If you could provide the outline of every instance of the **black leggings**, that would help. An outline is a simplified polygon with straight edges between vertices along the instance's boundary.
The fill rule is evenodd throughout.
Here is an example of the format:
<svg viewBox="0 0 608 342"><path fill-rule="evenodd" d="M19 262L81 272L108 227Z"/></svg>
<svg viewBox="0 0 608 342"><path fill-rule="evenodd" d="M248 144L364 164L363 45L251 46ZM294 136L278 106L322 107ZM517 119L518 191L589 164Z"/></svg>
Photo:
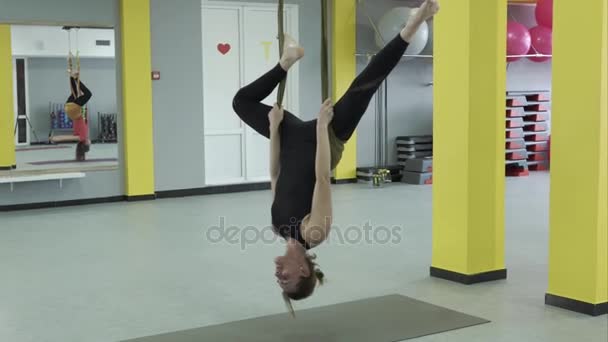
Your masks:
<svg viewBox="0 0 608 342"><path fill-rule="evenodd" d="M78 90L76 78L70 77L70 81L71 89L72 93L67 100L66 103L74 103L82 107L92 98L92 94L88 88L83 84L85 83L80 82L80 92L83 94L78 94ZM76 93L77 97L74 96Z"/></svg>
<svg viewBox="0 0 608 342"><path fill-rule="evenodd" d="M369 64L353 82L342 98L334 104L334 117L331 124L337 138L345 142L351 137L367 108L373 96L379 87L398 63L409 45L399 35L391 41L373 58ZM268 113L272 108L260 102L269 96L279 83L287 76L287 72L279 65L277 66L255 81L238 91L233 100L233 107L238 116L248 125L262 135L269 138L269 126ZM285 110L282 126L283 132L286 127L310 125L311 121L306 123Z"/></svg>

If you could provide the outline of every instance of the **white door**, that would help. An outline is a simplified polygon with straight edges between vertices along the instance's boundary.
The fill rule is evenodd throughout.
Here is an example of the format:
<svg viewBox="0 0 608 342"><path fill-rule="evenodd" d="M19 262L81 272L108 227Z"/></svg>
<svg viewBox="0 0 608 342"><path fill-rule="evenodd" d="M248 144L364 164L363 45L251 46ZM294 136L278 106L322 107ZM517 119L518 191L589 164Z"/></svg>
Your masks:
<svg viewBox="0 0 608 342"><path fill-rule="evenodd" d="M275 66L276 66L279 56L278 42L276 38L278 34L277 23L277 10L276 6L245 7L244 18L244 58L243 62L244 72L245 85L253 81ZM249 181L262 181L269 180L269 140L247 126L245 130L246 154L246 176ZM296 113L300 112L292 109L294 96L290 93L293 89L298 72L295 68L290 71L289 83L287 86L284 101L285 107ZM291 30L293 21L290 10L286 10L285 17L285 27L288 32L297 38L297 30ZM277 89L262 102L271 106L276 102Z"/></svg>
<svg viewBox="0 0 608 342"><path fill-rule="evenodd" d="M203 63L206 184L226 184L269 180L269 141L244 124L232 110L232 98L239 88L253 81L276 65L278 60L277 25L276 4L221 4L206 2L203 7ZM297 97L298 71L295 67L290 73L284 105L293 112L298 114ZM286 30L297 38L297 8L288 4L285 18ZM270 105L276 100L276 90L263 102Z"/></svg>
<svg viewBox="0 0 608 342"><path fill-rule="evenodd" d="M241 10L237 8L220 8L211 7L203 9L203 73L204 95L205 159L206 178L208 183L237 182L244 180L242 155L243 135L243 126L239 118L234 114L231 105L233 96L241 86L240 57L241 52L240 45Z"/></svg>

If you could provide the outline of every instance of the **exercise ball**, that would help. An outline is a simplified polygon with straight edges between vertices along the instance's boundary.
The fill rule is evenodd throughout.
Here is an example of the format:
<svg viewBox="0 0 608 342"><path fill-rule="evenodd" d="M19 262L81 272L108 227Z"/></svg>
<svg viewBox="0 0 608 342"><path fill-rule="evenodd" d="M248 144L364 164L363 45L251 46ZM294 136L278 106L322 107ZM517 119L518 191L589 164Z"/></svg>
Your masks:
<svg viewBox="0 0 608 342"><path fill-rule="evenodd" d="M395 7L383 15L378 23L377 27L381 37L377 33L375 39L376 45L382 48L387 43L397 36L405 26L408 20L418 9L414 9L407 7ZM409 55L419 55L427 45L429 32L427 23L425 21L418 31L412 39L405 53Z"/></svg>
<svg viewBox="0 0 608 342"><path fill-rule="evenodd" d="M507 55L523 55L527 54L530 49L531 45L531 38L530 33L527 28L523 25L517 22L513 21L509 21L507 27ZM510 62L512 62L520 59L520 57L509 57L506 59Z"/></svg>
<svg viewBox="0 0 608 342"><path fill-rule="evenodd" d="M544 26L548 28L553 28L553 0L538 0L536 7L535 12L536 19L539 26Z"/></svg>
<svg viewBox="0 0 608 342"><path fill-rule="evenodd" d="M535 54L537 51L539 54L550 55L552 54L552 29L542 26L537 26L529 30L530 34L532 43L528 54ZM535 62L543 62L552 58L548 57L529 57L529 59Z"/></svg>

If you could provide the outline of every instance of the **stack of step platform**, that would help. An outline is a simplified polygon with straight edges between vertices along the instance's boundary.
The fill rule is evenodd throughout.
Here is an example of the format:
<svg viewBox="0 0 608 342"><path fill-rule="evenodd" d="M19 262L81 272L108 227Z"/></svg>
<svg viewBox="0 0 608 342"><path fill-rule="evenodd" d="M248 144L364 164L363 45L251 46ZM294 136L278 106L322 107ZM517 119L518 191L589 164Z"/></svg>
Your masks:
<svg viewBox="0 0 608 342"><path fill-rule="evenodd" d="M528 166L531 171L539 171L548 170L549 166L549 142L550 136L549 129L551 95L549 91L539 92L525 93L528 102L525 108L524 127L526 143L526 147L528 152Z"/></svg>
<svg viewBox="0 0 608 342"><path fill-rule="evenodd" d="M548 168L548 142L549 137L548 128L550 97L549 91L519 91L517 92L507 92L506 111L506 176L529 176L529 171L544 170Z"/></svg>
<svg viewBox="0 0 608 342"><path fill-rule="evenodd" d="M371 184L375 175L381 174L384 170L388 170L392 182L399 182L401 179L402 166L398 165L391 165L384 167L357 167L357 182L369 183Z"/></svg>
<svg viewBox="0 0 608 342"><path fill-rule="evenodd" d="M405 136L396 138L396 147L398 164L403 168L401 182L411 184L432 184L432 166L433 144L433 137L429 135L424 136Z"/></svg>

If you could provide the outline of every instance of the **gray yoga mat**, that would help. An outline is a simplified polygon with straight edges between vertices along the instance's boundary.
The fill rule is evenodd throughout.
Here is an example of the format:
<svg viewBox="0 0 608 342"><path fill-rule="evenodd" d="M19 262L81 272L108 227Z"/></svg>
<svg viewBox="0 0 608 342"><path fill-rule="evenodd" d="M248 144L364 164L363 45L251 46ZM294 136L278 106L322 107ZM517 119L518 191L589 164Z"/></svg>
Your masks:
<svg viewBox="0 0 608 342"><path fill-rule="evenodd" d="M391 295L382 297L374 298L310 309L296 312L297 318L293 319L287 314L274 315L188 330L129 340L124 342L205 342L217 341L228 342L246 342L250 341L269 342L335 342L339 341L350 342L395 342L472 326L490 322L486 320L399 295Z"/></svg>

